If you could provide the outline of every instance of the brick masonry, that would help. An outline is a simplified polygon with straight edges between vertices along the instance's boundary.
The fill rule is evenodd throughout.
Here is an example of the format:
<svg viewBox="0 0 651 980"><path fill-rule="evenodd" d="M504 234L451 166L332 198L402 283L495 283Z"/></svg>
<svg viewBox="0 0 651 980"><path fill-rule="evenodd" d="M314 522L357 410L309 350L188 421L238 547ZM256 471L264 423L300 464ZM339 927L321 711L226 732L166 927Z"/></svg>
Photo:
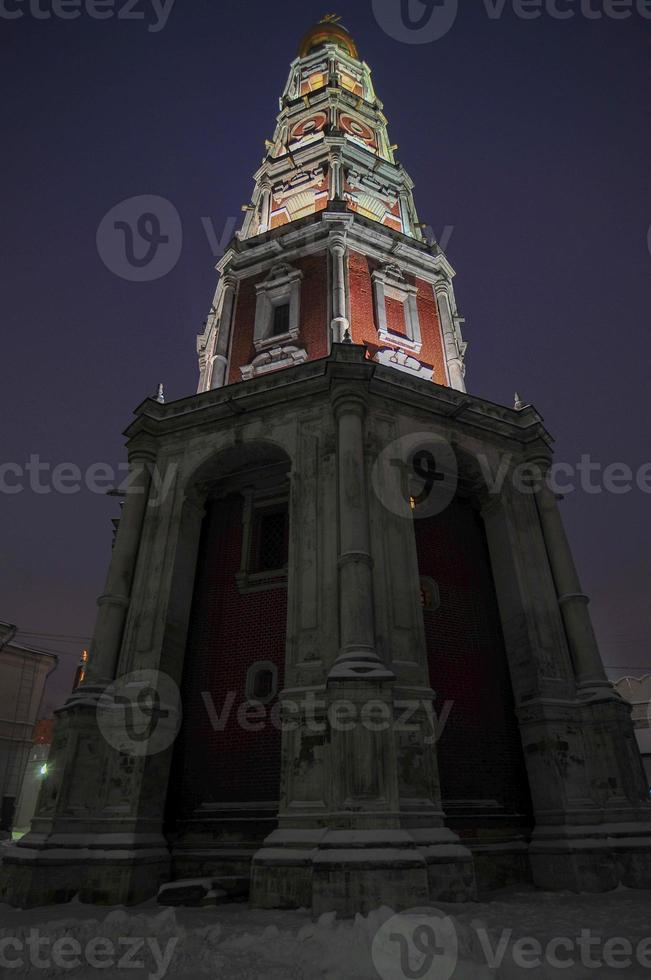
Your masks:
<svg viewBox="0 0 651 980"><path fill-rule="evenodd" d="M307 256L292 262L292 266L302 271L301 294L300 333L296 346L305 348L309 361L327 356L329 347L327 254L323 252L312 256ZM242 380L240 368L252 361L256 354L253 344L256 304L255 286L268 275L268 271L262 274L244 279L239 288L236 306L229 374L229 385Z"/></svg>
<svg viewBox="0 0 651 980"><path fill-rule="evenodd" d="M217 803L278 801L281 733L267 720L260 732L245 731L238 722L237 713L245 699L247 669L256 661L270 661L278 666L279 690L283 682L287 609L287 594L284 588L240 594L235 577L240 567L242 539L242 498L237 494L211 504L205 518L198 562L184 679L184 722L175 757L172 784L187 816L201 803ZM221 712L229 691L236 693L228 721L223 731L214 731L202 697L202 691L211 694L217 714ZM266 706L270 712L276 700Z"/></svg>
<svg viewBox="0 0 651 980"><path fill-rule="evenodd" d="M467 501L457 498L442 514L414 521L420 574L434 579L439 586L441 603L436 611L424 611L426 638L431 684L437 696L435 706L439 713L447 700L454 703L437 748L443 800L495 800L507 814L529 814L531 809L525 769L496 597L481 517Z"/></svg>
<svg viewBox="0 0 651 980"><path fill-rule="evenodd" d="M380 342L378 337L373 292L372 274L381 264L358 252L351 252L348 261L348 273L349 279L351 332L353 343L366 344L372 356L380 346L391 346ZM408 283L418 286L417 302L422 340L422 349L417 359L434 368L433 381L443 385L448 384L437 304L432 285L407 273L405 277ZM387 298L387 316L389 328L401 334L405 332L404 315L398 302Z"/></svg>

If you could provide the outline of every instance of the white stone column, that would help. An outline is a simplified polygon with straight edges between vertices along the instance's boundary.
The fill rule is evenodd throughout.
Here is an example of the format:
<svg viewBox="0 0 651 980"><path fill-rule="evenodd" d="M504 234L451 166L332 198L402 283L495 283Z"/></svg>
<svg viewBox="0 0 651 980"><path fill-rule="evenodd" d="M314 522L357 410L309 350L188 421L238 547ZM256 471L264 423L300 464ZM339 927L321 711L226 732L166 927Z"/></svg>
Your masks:
<svg viewBox="0 0 651 980"><path fill-rule="evenodd" d="M399 195L401 216L403 224L403 233L415 237L423 237L420 229L415 228L410 205L410 194L406 191L401 191Z"/></svg>
<svg viewBox="0 0 651 980"><path fill-rule="evenodd" d="M537 509L558 598L578 685L579 693L588 696L597 689L613 689L604 669L588 608L589 598L583 591L555 496L544 479L540 488L535 495ZM541 467L541 474L546 474L549 462L545 460Z"/></svg>
<svg viewBox="0 0 651 980"><path fill-rule="evenodd" d="M99 609L90 654L87 680L81 691L91 686L102 686L113 681L117 665L136 563L151 484L151 468L155 460L154 454L145 450L134 450L130 456L130 474L129 485L121 515L104 592L98 600Z"/></svg>
<svg viewBox="0 0 651 980"><path fill-rule="evenodd" d="M270 225L271 203L271 183L268 179L264 179L261 183L262 196L260 218L259 233L263 233L269 230Z"/></svg>
<svg viewBox="0 0 651 980"><path fill-rule="evenodd" d="M345 259L347 248L346 236L342 233L334 233L330 235L329 246L332 257L332 307L333 315L331 323L332 341L337 344L342 342L349 327L349 322L347 315L345 274Z"/></svg>
<svg viewBox="0 0 651 980"><path fill-rule="evenodd" d="M233 276L225 275L223 279L223 298L218 331L212 362L212 373L210 381L210 389L219 388L225 386L227 379L226 375L228 364L228 355L230 340L237 281Z"/></svg>
<svg viewBox="0 0 651 980"><path fill-rule="evenodd" d="M394 674L384 668L375 648L374 596L373 591L373 565L370 549L369 517L364 450L364 421L366 406L363 396L345 389L334 397L334 407L337 424L337 459L339 514L339 543L340 655L329 675L329 679L343 679L357 676L369 677L370 668L374 679L392 679Z"/></svg>
<svg viewBox="0 0 651 980"><path fill-rule="evenodd" d="M464 366L462 354L460 350L452 310L447 281L439 280L434 287L438 305L446 359L451 388L462 392L466 391Z"/></svg>
<svg viewBox="0 0 651 980"><path fill-rule="evenodd" d="M342 164L342 155L341 148L336 147L331 149L329 160L331 175L329 193L330 199L343 199Z"/></svg>

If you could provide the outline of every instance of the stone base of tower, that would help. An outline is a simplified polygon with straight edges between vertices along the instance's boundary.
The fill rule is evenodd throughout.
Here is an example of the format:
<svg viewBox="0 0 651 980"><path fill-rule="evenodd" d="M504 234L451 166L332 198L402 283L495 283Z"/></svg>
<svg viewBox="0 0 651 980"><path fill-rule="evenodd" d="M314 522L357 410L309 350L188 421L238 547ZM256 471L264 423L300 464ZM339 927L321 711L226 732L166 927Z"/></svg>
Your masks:
<svg viewBox="0 0 651 980"><path fill-rule="evenodd" d="M612 890L621 885L632 888L651 888L651 824L624 824L618 823L589 826L539 828L535 831L529 850L534 883L542 889L599 892Z"/></svg>
<svg viewBox="0 0 651 980"><path fill-rule="evenodd" d="M22 908L64 903L74 898L84 903L99 905L137 905L155 896L161 885L169 880L171 876L169 852L162 837L158 842L150 841L140 849L119 850L118 846L105 850L101 850L101 837L93 838L93 848L83 847L84 841L59 841L59 846L42 847L43 842L27 839L35 835L28 835L24 840L28 846L15 846L7 849L0 871L0 901Z"/></svg>
<svg viewBox="0 0 651 980"><path fill-rule="evenodd" d="M528 850L528 842L519 837L496 841L466 842L473 856L478 894L509 887L532 884L532 873Z"/></svg>
<svg viewBox="0 0 651 980"><path fill-rule="evenodd" d="M251 882L251 902L261 908L285 908L308 907L316 915L332 911L344 916L367 912L382 905L403 909L436 901L469 901L476 897L476 889L472 854L449 829L441 828L428 831L384 830L364 831L302 831L280 830L271 835L253 859Z"/></svg>

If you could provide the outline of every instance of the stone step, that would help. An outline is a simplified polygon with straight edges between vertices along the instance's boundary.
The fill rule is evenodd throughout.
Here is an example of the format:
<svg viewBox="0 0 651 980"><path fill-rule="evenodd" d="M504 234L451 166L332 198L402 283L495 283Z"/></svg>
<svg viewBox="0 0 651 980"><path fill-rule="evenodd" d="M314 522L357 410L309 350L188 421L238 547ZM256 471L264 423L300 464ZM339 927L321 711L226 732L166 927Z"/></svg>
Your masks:
<svg viewBox="0 0 651 980"><path fill-rule="evenodd" d="M158 904L166 906L182 906L205 907L215 906L232 902L245 901L248 897L250 884L248 876L220 876L212 877L180 880L168 882L160 888L157 897Z"/></svg>

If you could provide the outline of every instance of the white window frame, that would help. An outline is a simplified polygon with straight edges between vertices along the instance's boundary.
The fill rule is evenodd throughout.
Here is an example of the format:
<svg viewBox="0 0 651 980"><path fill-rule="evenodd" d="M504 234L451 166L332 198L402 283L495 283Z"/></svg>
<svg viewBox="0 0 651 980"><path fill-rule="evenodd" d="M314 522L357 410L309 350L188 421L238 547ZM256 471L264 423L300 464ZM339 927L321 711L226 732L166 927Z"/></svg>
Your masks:
<svg viewBox="0 0 651 980"><path fill-rule="evenodd" d="M287 491L256 489L248 487L243 490L244 502L242 516L242 545L240 571L235 575L239 593L266 591L275 588L285 588L288 580L288 568L260 571L252 571L253 557L253 536L254 522L258 513L280 506L289 508L289 495Z"/></svg>
<svg viewBox="0 0 651 980"><path fill-rule="evenodd" d="M406 281L401 270L396 265L388 265L376 270L372 274L378 335L380 341L393 344L417 353L422 349L422 342L417 303L418 289ZM395 299L402 304L404 312L405 328L405 336L389 330L386 308L386 298Z"/></svg>
<svg viewBox="0 0 651 980"><path fill-rule="evenodd" d="M255 287L257 296L254 332L254 348L258 354L298 339L300 328L300 286L303 275L301 271L284 264L273 266L268 277ZM287 332L273 336L274 308L289 303L289 328Z"/></svg>

